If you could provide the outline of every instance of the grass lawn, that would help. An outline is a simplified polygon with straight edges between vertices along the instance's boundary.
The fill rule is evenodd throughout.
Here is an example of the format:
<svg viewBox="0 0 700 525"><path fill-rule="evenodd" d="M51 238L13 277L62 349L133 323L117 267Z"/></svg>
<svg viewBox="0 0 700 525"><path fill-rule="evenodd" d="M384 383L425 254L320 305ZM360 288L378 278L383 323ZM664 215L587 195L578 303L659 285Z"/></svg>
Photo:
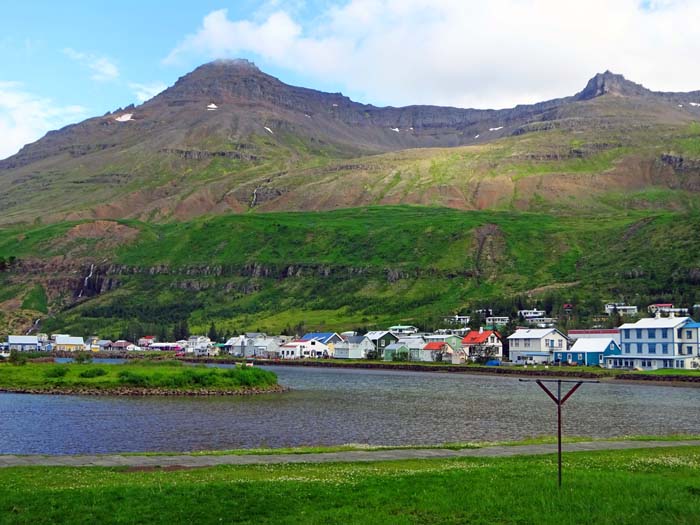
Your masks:
<svg viewBox="0 0 700 525"><path fill-rule="evenodd" d="M9 363L0 363L0 389L15 390L19 389L55 391L76 389L105 390L129 388L148 389L163 389L187 392L194 392L200 390L222 390L229 391L271 387L277 385L277 377L274 373L257 368L238 367L226 369L208 368L203 365L194 367L184 366L180 361L136 361L123 364L100 365L90 364L29 363L24 365L16 365Z"/></svg>
<svg viewBox="0 0 700 525"><path fill-rule="evenodd" d="M556 488L556 456L397 461L376 463L296 464L265 466L229 466L184 470L140 470L117 468L18 467L0 469L0 522L5 523L238 523L369 524L450 523L513 524L570 523L691 524L700 521L700 447L565 454L563 490Z"/></svg>

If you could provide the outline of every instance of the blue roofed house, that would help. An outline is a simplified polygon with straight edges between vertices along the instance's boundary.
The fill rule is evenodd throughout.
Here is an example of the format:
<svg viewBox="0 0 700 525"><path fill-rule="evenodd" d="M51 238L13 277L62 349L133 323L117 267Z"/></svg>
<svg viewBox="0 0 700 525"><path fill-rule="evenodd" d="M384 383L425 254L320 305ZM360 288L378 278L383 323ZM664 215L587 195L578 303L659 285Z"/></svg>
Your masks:
<svg viewBox="0 0 700 525"><path fill-rule="evenodd" d="M317 341L328 347L328 354L333 358L335 351L335 344L343 342L343 338L338 334L334 332L315 332L304 334L299 340L304 342Z"/></svg>
<svg viewBox="0 0 700 525"><path fill-rule="evenodd" d="M610 368L620 368L650 370L664 368L691 369L700 367L700 323L694 322L690 317L675 317L673 313L667 317L662 317L657 313L656 317L641 319L634 323L627 323L620 326L621 356L605 356L605 367Z"/></svg>
<svg viewBox="0 0 700 525"><path fill-rule="evenodd" d="M566 350L554 350L554 363L568 364L582 366L602 366L604 362L604 358L608 356L618 356L622 353L620 347L612 337L607 338L586 338L578 339L570 349Z"/></svg>

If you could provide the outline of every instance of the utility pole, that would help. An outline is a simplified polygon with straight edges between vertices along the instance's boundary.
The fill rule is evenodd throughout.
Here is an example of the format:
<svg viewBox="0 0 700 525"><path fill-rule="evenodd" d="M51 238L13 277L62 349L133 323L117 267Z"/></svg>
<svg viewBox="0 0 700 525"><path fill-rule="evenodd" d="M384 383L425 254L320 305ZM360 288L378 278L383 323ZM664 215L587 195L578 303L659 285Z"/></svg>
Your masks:
<svg viewBox="0 0 700 525"><path fill-rule="evenodd" d="M561 379L551 380L538 379L534 381L548 396L557 406L557 433L558 455L558 485L561 489L562 483L562 406L583 383L599 383L599 381L571 380L563 380ZM562 383L572 383L575 385L562 397ZM556 396L544 383L557 383ZM520 379L519 382L531 382L534 380Z"/></svg>

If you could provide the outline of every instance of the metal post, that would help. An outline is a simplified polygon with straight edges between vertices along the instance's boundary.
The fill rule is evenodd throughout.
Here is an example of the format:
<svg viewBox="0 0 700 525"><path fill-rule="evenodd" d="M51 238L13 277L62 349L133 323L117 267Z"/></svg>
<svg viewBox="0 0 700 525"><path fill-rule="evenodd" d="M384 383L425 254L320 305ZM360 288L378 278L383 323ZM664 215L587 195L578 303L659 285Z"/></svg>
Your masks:
<svg viewBox="0 0 700 525"><path fill-rule="evenodd" d="M557 393L558 431L558 486L561 487L562 483L562 427L561 408L562 404L561 399L561 379L557 383Z"/></svg>
<svg viewBox="0 0 700 525"><path fill-rule="evenodd" d="M538 379L534 381L548 396L557 406L557 439L558 461L558 485L561 489L562 483L562 406L575 391L584 383L599 383L599 381L571 380L548 380ZM563 382L566 383L575 383L573 387L569 390L563 398L561 394L561 386ZM557 383L557 394L556 396L546 387L544 383ZM519 379L520 382L528 382L533 381L526 379Z"/></svg>

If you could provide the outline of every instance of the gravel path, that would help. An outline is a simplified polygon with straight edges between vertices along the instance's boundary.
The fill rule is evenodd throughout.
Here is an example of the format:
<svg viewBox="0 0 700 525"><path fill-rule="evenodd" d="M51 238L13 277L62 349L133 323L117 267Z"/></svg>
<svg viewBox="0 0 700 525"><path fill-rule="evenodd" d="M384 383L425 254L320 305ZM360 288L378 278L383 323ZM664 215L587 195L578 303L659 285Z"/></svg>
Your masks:
<svg viewBox="0 0 700 525"><path fill-rule="evenodd" d="M350 451L303 454L231 455L164 455L156 456L111 454L107 455L54 456L36 455L26 456L0 455L0 467L34 466L105 467L164 468L170 467L183 468L194 468L221 465L238 465L302 463L351 462L364 462L415 459L474 457L504 457L522 455L540 455L556 453L556 445L541 445L497 446L474 449L451 450L445 449L404 449L373 451ZM700 440L687 440L683 441L599 441L564 444L564 452L572 452L692 446L700 446Z"/></svg>

